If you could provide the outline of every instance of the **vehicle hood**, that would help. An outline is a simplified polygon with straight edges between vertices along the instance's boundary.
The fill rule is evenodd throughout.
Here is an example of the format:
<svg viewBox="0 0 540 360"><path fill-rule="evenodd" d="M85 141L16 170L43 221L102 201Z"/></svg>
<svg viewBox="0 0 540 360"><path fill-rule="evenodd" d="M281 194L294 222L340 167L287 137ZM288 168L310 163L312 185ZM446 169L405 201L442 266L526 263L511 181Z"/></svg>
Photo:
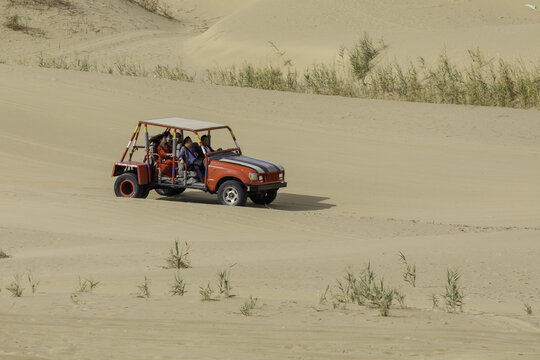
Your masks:
<svg viewBox="0 0 540 360"><path fill-rule="evenodd" d="M238 165L253 169L256 173L268 173L282 171L285 169L281 165L271 162L264 160L248 157L243 155L231 154L218 154L211 156L211 160L216 160L222 162Z"/></svg>

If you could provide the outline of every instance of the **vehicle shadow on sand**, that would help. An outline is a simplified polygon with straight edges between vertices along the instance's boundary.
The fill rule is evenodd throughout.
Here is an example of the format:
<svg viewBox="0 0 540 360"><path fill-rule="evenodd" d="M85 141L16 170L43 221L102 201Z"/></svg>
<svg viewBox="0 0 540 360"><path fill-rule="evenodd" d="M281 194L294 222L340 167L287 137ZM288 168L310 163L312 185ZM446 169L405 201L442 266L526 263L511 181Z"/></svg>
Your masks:
<svg viewBox="0 0 540 360"><path fill-rule="evenodd" d="M313 211L329 209L336 206L335 204L327 203L324 201L331 199L327 197L305 195L301 194L279 193L275 202L269 205L256 205L248 199L246 207L250 207L263 208L267 207L274 210L289 211ZM171 201L187 203L193 203L213 205L219 205L216 195L214 195L198 192L186 192L180 195L171 197L162 197L158 195L156 200L165 201Z"/></svg>

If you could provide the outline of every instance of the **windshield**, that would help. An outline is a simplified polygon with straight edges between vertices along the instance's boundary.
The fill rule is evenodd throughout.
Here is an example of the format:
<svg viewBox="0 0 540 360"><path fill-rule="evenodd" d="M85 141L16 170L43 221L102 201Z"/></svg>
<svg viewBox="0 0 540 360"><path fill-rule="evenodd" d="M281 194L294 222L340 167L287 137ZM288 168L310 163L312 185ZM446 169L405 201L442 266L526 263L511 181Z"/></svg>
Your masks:
<svg viewBox="0 0 540 360"><path fill-rule="evenodd" d="M238 148L228 128L219 129L200 132L199 135L204 142L208 141L208 144L210 148L210 151L218 151ZM203 139L207 138L207 140Z"/></svg>

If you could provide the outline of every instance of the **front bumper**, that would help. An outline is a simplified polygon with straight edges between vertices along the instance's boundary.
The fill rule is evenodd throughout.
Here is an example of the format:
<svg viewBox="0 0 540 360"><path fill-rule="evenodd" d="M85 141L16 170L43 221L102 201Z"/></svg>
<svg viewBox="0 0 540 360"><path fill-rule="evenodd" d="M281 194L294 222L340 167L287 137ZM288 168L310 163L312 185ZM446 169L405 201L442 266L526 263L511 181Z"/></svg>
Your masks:
<svg viewBox="0 0 540 360"><path fill-rule="evenodd" d="M282 182L278 183L275 183L259 185L247 185L247 192L251 193L262 192L282 188L287 186L287 182Z"/></svg>

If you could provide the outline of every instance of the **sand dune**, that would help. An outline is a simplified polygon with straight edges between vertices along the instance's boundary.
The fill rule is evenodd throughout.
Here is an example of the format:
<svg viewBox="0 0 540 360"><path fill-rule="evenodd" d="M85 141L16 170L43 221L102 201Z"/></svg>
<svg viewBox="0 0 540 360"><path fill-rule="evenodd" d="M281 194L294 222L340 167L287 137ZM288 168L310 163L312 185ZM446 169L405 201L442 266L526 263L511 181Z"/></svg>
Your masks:
<svg viewBox="0 0 540 360"><path fill-rule="evenodd" d="M0 89L0 110L2 114L0 230L2 248L14 257L0 261L0 285L5 288L14 274L29 271L42 281L35 296L27 289L21 299L10 298L4 289L0 295L0 357L8 359L80 359L108 356L121 359L176 358L180 353L189 358L284 358L402 358L406 353L436 359L475 358L503 359L517 357L535 360L540 353L538 315L524 316L523 302L539 307L537 254L540 174L538 166L540 129L536 111L448 106L360 100L216 87L193 84L1 65L0 76L7 85ZM152 194L147 200L115 199L110 171L137 119L178 115L231 124L248 154L283 163L290 185L269 208L219 206L214 196L190 191L172 200ZM353 306L341 311L318 305L318 294L350 265L358 269L369 260L389 284L403 288L408 309L394 309L390 318L380 317L375 309ZM467 296L464 313L454 314L431 310L430 294L443 292L446 267L460 267ZM191 243L193 268L182 271L189 292L181 299L167 295L174 271L161 268L175 237ZM232 265L233 299L201 303L198 288L215 279L217 271ZM415 289L403 283L397 251L404 251L418 266L418 285ZM94 278L102 283L78 305L69 300L79 276ZM240 305L251 295L260 298L255 317L246 318L239 314ZM152 280L150 300L136 299L134 294L146 275Z"/></svg>
<svg viewBox="0 0 540 360"><path fill-rule="evenodd" d="M0 248L12 257L0 260L0 359L255 359L401 359L412 356L424 359L540 359L540 268L538 264L540 229L540 127L538 111L367 100L266 91L31 67L39 56L85 56L102 65L124 59L147 66L182 63L201 76L207 67L244 63L281 64L290 59L297 69L317 61L333 61L340 46L352 44L364 31L387 42L386 60L435 59L444 47L450 56L462 62L468 48L479 46L488 57L522 58L525 63L536 62L540 55L533 36L540 30L539 15L521 2L476 0L464 1L421 0L397 1L167 0L173 20L149 12L126 0L72 1L73 7L15 6L0 0L0 14L20 14L30 27L44 30L45 36L34 36L0 27ZM116 199L111 172L138 120L176 115L231 125L245 154L284 164L289 185L270 206L220 207L214 195L191 191L169 199L152 192L147 199ZM321 293L350 267L357 271L370 262L377 275L404 294L406 307L393 306L389 317L382 317L375 308L348 304L345 308L319 303ZM174 239L190 243L192 268L180 270L188 291L183 297L169 296L175 270L163 268ZM444 293L447 269L459 268L465 295L463 311L452 314L433 306L431 296ZM234 298L202 302L198 288L211 282L216 289L217 272L230 267ZM40 280L35 295L23 276L24 296L14 299L6 288L17 274ZM416 288L404 283L399 251L417 266ZM79 279L92 278L100 283L92 293L76 294ZM251 295L259 300L253 316L243 316L239 309ZM145 300L135 296L146 275L150 282L151 297ZM525 315L524 303L532 305L533 315Z"/></svg>

